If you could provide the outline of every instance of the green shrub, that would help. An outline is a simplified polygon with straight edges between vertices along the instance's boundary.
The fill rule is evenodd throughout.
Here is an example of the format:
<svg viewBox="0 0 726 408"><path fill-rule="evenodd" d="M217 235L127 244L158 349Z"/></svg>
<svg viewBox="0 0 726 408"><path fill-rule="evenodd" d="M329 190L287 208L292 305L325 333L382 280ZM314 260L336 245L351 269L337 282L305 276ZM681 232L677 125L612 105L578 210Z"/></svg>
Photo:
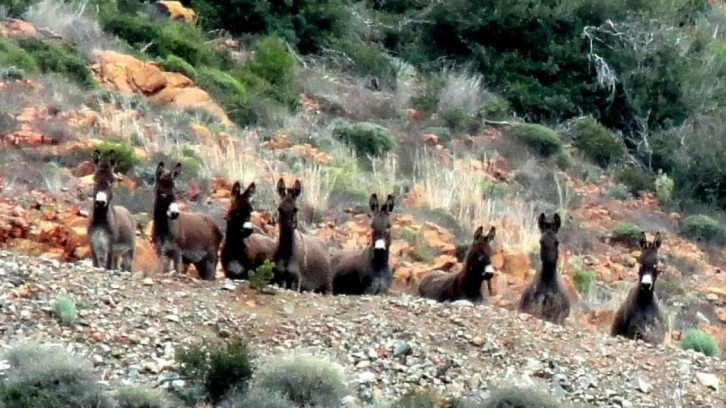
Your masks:
<svg viewBox="0 0 726 408"><path fill-rule="evenodd" d="M333 135L355 148L358 154L362 156L369 156L378 157L396 147L397 144L390 130L376 124L367 122L363 122L351 123L344 120L336 120L333 126Z"/></svg>
<svg viewBox="0 0 726 408"><path fill-rule="evenodd" d="M41 72L58 74L70 80L83 88L88 89L95 87L95 82L87 65L86 60L76 54L74 47L67 45L60 46L47 43L38 38L30 37L25 37L17 40L18 45L28 53L33 56Z"/></svg>
<svg viewBox="0 0 726 408"><path fill-rule="evenodd" d="M436 394L428 391L420 390L410 390L403 395L389 407L392 408L436 408L439 399Z"/></svg>
<svg viewBox="0 0 726 408"><path fill-rule="evenodd" d="M706 333L698 329L689 329L684 333L679 346L684 350L692 350L703 353L708 356L719 356L719 348L715 339Z"/></svg>
<svg viewBox="0 0 726 408"><path fill-rule="evenodd" d="M221 401L227 393L244 390L247 386L253 370L250 353L247 341L239 337L235 337L221 344L205 347L199 345L177 351L176 359L179 365L179 374L187 380L190 386L186 393L179 396L188 403L209 402L215 404Z"/></svg>
<svg viewBox="0 0 726 408"><path fill-rule="evenodd" d="M534 390L521 388L512 387L496 391L483 403L483 408L557 408L561 405L549 396L543 393Z"/></svg>
<svg viewBox="0 0 726 408"><path fill-rule="evenodd" d="M672 198L675 185L674 186L674 181L664 173L657 176L654 183L656 194L661 203L665 204L670 202Z"/></svg>
<svg viewBox="0 0 726 408"><path fill-rule="evenodd" d="M9 16L18 18L23 16L26 10L38 0L4 0L4 5L7 9Z"/></svg>
<svg viewBox="0 0 726 408"><path fill-rule="evenodd" d="M641 192L651 191L653 188L653 180L644 170L633 167L623 167L616 170L614 176L614 180L625 185L633 195L638 196Z"/></svg>
<svg viewBox="0 0 726 408"><path fill-rule="evenodd" d="M270 282L274 276L274 270L275 264L270 259L266 259L263 264L259 266L256 270L250 272L249 275L250 286L254 289L260 292L264 291L267 286Z"/></svg>
<svg viewBox="0 0 726 408"><path fill-rule="evenodd" d="M618 137L611 131L607 128L601 125L596 119L591 116L587 116L573 121L567 126L566 135L573 140L574 146L581 150L588 159L601 167L605 168L622 156L623 152L623 147Z"/></svg>
<svg viewBox="0 0 726 408"><path fill-rule="evenodd" d="M511 137L526 145L531 150L538 155L544 157L548 157L560 152L563 144L559 135L553 130L543 125L535 124L522 123L513 125L510 130Z"/></svg>
<svg viewBox="0 0 726 408"><path fill-rule="evenodd" d="M114 398L117 408L172 408L169 398L164 392L154 389L148 389L143 387L128 386L117 389L114 393Z"/></svg>
<svg viewBox="0 0 726 408"><path fill-rule="evenodd" d="M0 402L12 408L83 408L87 407L104 408L113 408L113 401L106 396L89 364L57 348L43 345L20 345L11 350L4 356L10 367L0 388Z"/></svg>
<svg viewBox="0 0 726 408"><path fill-rule="evenodd" d="M612 239L616 242L620 242L630 246L634 246L638 245L642 236L642 229L638 226L630 222L626 222L617 225L612 229L611 234Z"/></svg>
<svg viewBox="0 0 726 408"><path fill-rule="evenodd" d="M690 215L683 220L681 228L681 234L689 239L698 240L703 240L708 242L719 241L723 240L724 231L717 220L705 214Z"/></svg>
<svg viewBox="0 0 726 408"><path fill-rule="evenodd" d="M274 86L284 88L290 87L294 78L295 60L288 50L284 41L280 38L276 36L269 36L258 41L254 48L254 53L248 63L248 67L251 72L270 83Z"/></svg>
<svg viewBox="0 0 726 408"><path fill-rule="evenodd" d="M106 155L112 150L114 150L116 159L116 172L126 174L130 172L140 161L135 152L134 148L126 142L117 142L105 141L92 148L92 150L98 149L102 155Z"/></svg>
<svg viewBox="0 0 726 408"><path fill-rule="evenodd" d="M77 313L76 306L73 300L69 298L64 296L59 296L53 303L53 311L55 315L59 320L62 324L69 325L75 321L77 317Z"/></svg>
<svg viewBox="0 0 726 408"><path fill-rule="evenodd" d="M197 84L211 95L216 101L220 103L230 118L238 124L242 126L252 123L256 119L250 107L250 96L244 85L231 75L215 69L207 68L197 69Z"/></svg>
<svg viewBox="0 0 726 408"><path fill-rule="evenodd" d="M7 67L15 67L24 71L33 73L37 71L37 64L34 58L27 52L7 37L0 36L0 66Z"/></svg>
<svg viewBox="0 0 726 408"><path fill-rule="evenodd" d="M341 369L334 363L325 359L302 353L292 352L284 355L272 357L265 365L260 367L255 376L255 385L269 391L283 395L298 406L321 407L330 407L339 405L348 392L347 386L343 380L344 375Z"/></svg>
<svg viewBox="0 0 726 408"><path fill-rule="evenodd" d="M221 408L249 408L253 407L266 408L295 408L298 406L279 393L273 392L260 388L252 387L245 393L232 395L226 398L219 406Z"/></svg>
<svg viewBox="0 0 726 408"><path fill-rule="evenodd" d="M160 66L163 70L171 72L176 72L184 75L193 80L196 80L196 71L194 67L182 58L175 56L177 55L170 54L163 58L160 62Z"/></svg>
<svg viewBox="0 0 726 408"><path fill-rule="evenodd" d="M414 248L413 257L415 261L422 262L429 262L433 260L437 255L436 249L424 244L420 244Z"/></svg>
<svg viewBox="0 0 726 408"><path fill-rule="evenodd" d="M572 277L574 286L581 295L586 297L591 295L595 285L596 281L596 274L592 270L587 268L583 265L578 265L574 268Z"/></svg>
<svg viewBox="0 0 726 408"><path fill-rule="evenodd" d="M439 139L440 144L451 140L452 134L451 129L447 127L428 127L423 133L436 135Z"/></svg>

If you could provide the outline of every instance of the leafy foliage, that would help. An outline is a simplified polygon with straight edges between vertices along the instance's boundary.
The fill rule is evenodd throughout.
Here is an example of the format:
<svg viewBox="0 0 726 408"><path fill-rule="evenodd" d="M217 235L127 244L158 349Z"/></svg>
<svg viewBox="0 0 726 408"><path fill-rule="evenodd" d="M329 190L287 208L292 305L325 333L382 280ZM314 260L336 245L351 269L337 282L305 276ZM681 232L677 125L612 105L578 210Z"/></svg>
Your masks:
<svg viewBox="0 0 726 408"><path fill-rule="evenodd" d="M377 157L393 149L397 144L392 134L389 130L382 126L367 122L350 123L344 120L336 120L333 126L333 135L355 148L358 154L364 156L369 155Z"/></svg>
<svg viewBox="0 0 726 408"><path fill-rule="evenodd" d="M562 148L562 141L559 135L553 130L545 126L537 124L514 124L510 130L510 134L514 139L518 140L527 146L536 154L543 157L548 157L560 152Z"/></svg>
<svg viewBox="0 0 726 408"><path fill-rule="evenodd" d="M719 349L718 344L714 338L706 333L698 329L689 329L684 334L680 343L681 348L685 350L694 350L702 353L708 356L719 356Z"/></svg>
<svg viewBox="0 0 726 408"><path fill-rule="evenodd" d="M162 391L140 387L125 386L115 391L114 398L117 408L171 408L172 406L167 395Z"/></svg>
<svg viewBox="0 0 726 408"><path fill-rule="evenodd" d="M704 214L698 214L686 217L683 221L681 229L681 234L686 237L696 240L701 240L709 242L722 242L725 238L726 232L716 219Z"/></svg>
<svg viewBox="0 0 726 408"><path fill-rule="evenodd" d="M575 146L583 152L587 158L596 164L604 168L622 156L623 148L621 143L616 135L611 131L597 122L592 116L588 116L572 121L567 128L566 135L573 140Z"/></svg>
<svg viewBox="0 0 726 408"><path fill-rule="evenodd" d="M263 264L259 266L256 270L250 272L249 276L250 286L254 289L258 291L263 291L267 286L270 282L274 276L274 268L275 264L270 259L266 259Z"/></svg>
<svg viewBox="0 0 726 408"><path fill-rule="evenodd" d="M637 245L641 237L641 228L636 225L632 223L627 222L616 225L612 230L611 233L613 240L624 243L628 245L633 246Z"/></svg>
<svg viewBox="0 0 726 408"><path fill-rule="evenodd" d="M196 71L193 66L183 59L173 54L169 54L161 60L160 64L161 68L167 71L180 73L184 75L193 80L196 80Z"/></svg>
<svg viewBox="0 0 726 408"><path fill-rule="evenodd" d="M61 46L47 43L38 38L30 37L25 37L17 40L18 46L20 47L33 57L40 71L44 73L53 73L61 75L76 83L83 88L89 89L94 87L95 83L85 60L76 54L74 47L67 45Z"/></svg>
<svg viewBox="0 0 726 408"><path fill-rule="evenodd" d="M105 141L100 144L92 148L92 150L98 149L102 155L107 155L112 149L115 153L116 161L116 171L125 174L129 173L140 161L135 152L134 147L124 142L117 142Z"/></svg>
<svg viewBox="0 0 726 408"><path fill-rule="evenodd" d="M260 388L252 387L245 393L232 395L225 399L219 406L221 408L246 408L250 407L271 408L296 408L298 406L279 393Z"/></svg>
<svg viewBox="0 0 726 408"><path fill-rule="evenodd" d="M518 388L513 387L511 388L506 388L495 391L483 404L483 408L555 408L561 405L552 398L545 394L530 389Z"/></svg>
<svg viewBox="0 0 726 408"><path fill-rule="evenodd" d="M55 315L59 320L62 324L68 325L72 324L77 318L77 312L75 302L71 298L63 296L59 296L53 303L53 311Z"/></svg>

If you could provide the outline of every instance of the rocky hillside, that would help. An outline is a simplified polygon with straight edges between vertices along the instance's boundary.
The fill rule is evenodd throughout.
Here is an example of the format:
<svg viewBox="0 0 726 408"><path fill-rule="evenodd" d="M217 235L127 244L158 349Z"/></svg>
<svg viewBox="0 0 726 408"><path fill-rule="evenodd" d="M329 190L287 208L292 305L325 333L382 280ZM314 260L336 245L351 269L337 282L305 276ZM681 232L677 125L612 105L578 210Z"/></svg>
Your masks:
<svg viewBox="0 0 726 408"><path fill-rule="evenodd" d="M150 49L118 40L134 30L119 28L121 20L105 19L102 24L68 7L43 1L20 18L0 21L0 137L0 246L23 258L5 253L2 335L6 344L20 336L67 342L87 355L110 382L159 380L169 376L173 346L206 336L221 336L242 330L253 335L261 352L301 345L332 351L358 381L359 398L402 392L413 384L432 385L444 393L476 395L509 383L540 386L562 397L608 406L718 406L726 401L720 384L726 371L722 361L678 348L683 331L697 327L726 347L726 253L717 238L724 234L713 217L678 214L670 203L665 176L657 191L636 191L567 136L579 125L554 129L507 118L480 121L482 126L466 132L411 102L431 95L403 98L405 87L379 89L361 76L295 55L271 40L254 48L228 36L193 46L163 36L185 32L196 14L184 8L165 11L178 22L166 27L165 18L137 29L160 27L156 44L198 56L199 64L182 64L168 56L149 57ZM369 218L363 214L369 193L396 193L391 264L395 274L395 294L387 298L336 298L281 293L267 297L221 279L214 283L155 275L157 261L149 240L153 171L159 160L183 162L181 193L185 208L209 213L222 227L233 181L258 183L254 223L272 236L276 236L274 180L299 178L303 184L301 219L304 230L321 238L331 249L364 247L369 241ZM133 276L89 269L86 229L92 173L90 153L95 148L120 152L122 163L114 200L128 207L140 225ZM657 291L670 320L666 344L654 347L607 337L614 313L636 277L638 250L633 239L642 231L665 234ZM461 266L459 250L479 224L497 226L494 290L485 307L431 305L412 295L420 278L432 270L457 271ZM522 290L539 266L536 215L558 210L566 221L560 234L560 274L575 307L565 327L552 326L511 311ZM61 293L70 295L82 310L80 322L63 329L46 316L50 299ZM477 79L452 72L450 82L479 90ZM289 62L294 73L266 76ZM240 126L250 115L256 118L255 126ZM409 93L426 93L413 86Z"/></svg>

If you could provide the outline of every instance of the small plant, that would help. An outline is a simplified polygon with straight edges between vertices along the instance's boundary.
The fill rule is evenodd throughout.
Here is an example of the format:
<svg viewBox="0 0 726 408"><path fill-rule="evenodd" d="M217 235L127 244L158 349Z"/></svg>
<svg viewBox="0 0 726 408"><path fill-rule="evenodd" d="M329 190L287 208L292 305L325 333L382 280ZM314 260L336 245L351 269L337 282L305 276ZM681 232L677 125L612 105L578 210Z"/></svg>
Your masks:
<svg viewBox="0 0 726 408"><path fill-rule="evenodd" d="M34 58L22 48L8 38L0 36L0 66L7 67L14 67L17 69L27 72L37 72L37 64Z"/></svg>
<svg viewBox="0 0 726 408"><path fill-rule="evenodd" d="M243 394L234 394L225 399L219 406L221 408L247 408L251 407L270 408L296 408L297 406L280 393L270 391L260 388L253 387Z"/></svg>
<svg viewBox="0 0 726 408"><path fill-rule="evenodd" d="M586 116L572 121L567 128L566 133L573 141L574 146L581 150L588 159L599 166L605 168L622 156L623 151L623 147L618 137L611 131L607 128L603 126L592 116Z"/></svg>
<svg viewBox="0 0 726 408"><path fill-rule="evenodd" d="M138 387L126 386L115 391L114 398L117 408L171 408L172 406L167 395L163 392L155 389L149 389L142 387Z"/></svg>
<svg viewBox="0 0 726 408"><path fill-rule="evenodd" d="M572 278L573 279L573 283L578 292L584 297L589 297L592 293L595 287L596 279L596 274L584 265L580 259L574 266Z"/></svg>
<svg viewBox="0 0 726 408"><path fill-rule="evenodd" d="M663 173L657 176L654 183L655 187L656 194L661 203L668 204L671 200L673 195L674 187L674 182L667 174Z"/></svg>
<svg viewBox="0 0 726 408"><path fill-rule="evenodd" d="M524 144L536 154L542 157L549 157L561 151L563 143L559 135L553 130L545 126L537 124L520 123L512 126L510 130L510 136Z"/></svg>
<svg viewBox="0 0 726 408"><path fill-rule="evenodd" d="M267 287L274 276L274 271L275 263L268 259L266 259L258 268L250 272L249 275L250 286L255 290L259 292L263 292Z"/></svg>
<svg viewBox="0 0 726 408"><path fill-rule="evenodd" d="M703 353L705 355L714 357L719 355L719 349L718 344L714 338L706 333L698 329L689 329L684 333L679 346L684 350L692 350Z"/></svg>
<svg viewBox="0 0 726 408"><path fill-rule="evenodd" d="M185 349L177 350L176 360L179 365L179 373L191 386L179 396L189 404L195 404L200 402L219 403L226 394L245 389L252 374L253 370L250 353L247 341L239 337L235 337L221 344L209 348L198 345Z"/></svg>
<svg viewBox="0 0 726 408"><path fill-rule="evenodd" d="M333 135L355 148L359 156L364 157L368 155L378 157L391 150L396 147L396 142L393 135L388 129L373 123L365 122L351 123L345 120L335 120L333 128Z"/></svg>
<svg viewBox="0 0 726 408"><path fill-rule="evenodd" d="M0 388L0 405L16 408L59 408L82 407L109 408L113 407L113 401L107 397L92 369L89 364L67 353L62 349L48 346L23 344L12 349L4 356L10 366Z"/></svg>
<svg viewBox="0 0 726 408"><path fill-rule="evenodd" d="M130 144L123 142L113 142L105 141L91 149L98 149L102 155L106 155L112 150L114 150L116 159L116 165L115 172L126 174L130 172L140 161L136 155L134 148Z"/></svg>
<svg viewBox="0 0 726 408"><path fill-rule="evenodd" d="M687 216L683 221L681 229L681 234L689 239L706 241L708 242L719 241L723 239L724 231L717 220L705 214Z"/></svg>
<svg viewBox="0 0 726 408"><path fill-rule="evenodd" d="M393 234L396 239L400 239L405 241L411 245L416 246L419 239L418 235L415 231L408 227L405 227L394 230Z"/></svg>
<svg viewBox="0 0 726 408"><path fill-rule="evenodd" d="M653 181L649 175L644 170L634 167L623 167L616 170L614 174L614 180L627 186L630 193L637 197L641 192L651 191L653 188Z"/></svg>
<svg viewBox="0 0 726 408"><path fill-rule="evenodd" d="M391 405L390 408L436 408L439 400L438 395L426 390L411 390L407 392Z"/></svg>
<svg viewBox="0 0 726 408"><path fill-rule="evenodd" d="M77 317L77 313L76 306L73 300L65 296L57 297L53 304L53 311L55 315L63 325L70 325L75 321Z"/></svg>
<svg viewBox="0 0 726 408"><path fill-rule="evenodd" d="M436 250L430 246L424 245L419 245L414 248L413 258L414 257L416 261L423 262L429 262L433 260L436 256Z"/></svg>
<svg viewBox="0 0 726 408"><path fill-rule="evenodd" d="M184 75L193 80L196 80L196 70L193 66L183 59L175 55L171 54L168 55L160 61L160 65L163 70L170 72L176 72Z"/></svg>
<svg viewBox="0 0 726 408"><path fill-rule="evenodd" d="M332 362L325 359L302 353L292 352L285 355L273 357L257 371L255 385L274 393L278 393L286 397L297 406L318 407L326 407L339 406L342 400L348 393L347 386L343 380L344 376L342 369Z"/></svg>
<svg viewBox="0 0 726 408"><path fill-rule="evenodd" d="M611 236L614 241L619 242L632 246L636 246L640 240L642 229L635 224L628 222L616 225L611 232Z"/></svg>
<svg viewBox="0 0 726 408"><path fill-rule="evenodd" d="M513 387L498 390L491 395L482 405L483 408L556 408L561 406L553 398L543 393L530 389L526 389Z"/></svg>
<svg viewBox="0 0 726 408"><path fill-rule="evenodd" d="M85 60L77 55L75 49L71 46L66 45L60 46L49 44L38 38L30 37L26 37L18 40L18 45L28 53L33 56L42 73L55 73L63 76L80 86L87 89L95 87L95 82Z"/></svg>

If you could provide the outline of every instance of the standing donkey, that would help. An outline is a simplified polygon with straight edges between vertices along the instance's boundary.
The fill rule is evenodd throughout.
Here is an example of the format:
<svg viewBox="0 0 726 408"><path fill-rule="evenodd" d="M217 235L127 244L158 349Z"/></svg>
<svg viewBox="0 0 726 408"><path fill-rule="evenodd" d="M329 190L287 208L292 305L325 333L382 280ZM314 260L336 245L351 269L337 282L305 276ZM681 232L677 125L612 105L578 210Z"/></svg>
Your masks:
<svg viewBox="0 0 726 408"><path fill-rule="evenodd" d="M206 215L200 213L180 212L176 201L175 180L181 173L181 163L178 162L170 172L165 172L163 161L158 164L155 176L155 197L153 217L152 237L159 263L159 273L163 273L172 261L175 273L186 273L190 264L194 265L201 279L206 280L214 280L218 257L218 252L223 236L220 229L214 221Z"/></svg>
<svg viewBox="0 0 726 408"><path fill-rule="evenodd" d="M540 244L540 258L542 262L542 269L538 272L524 291L518 306L519 311L526 313L556 324L562 324L570 313L570 300L564 292L557 276L557 265L559 249L559 241L557 235L561 225L560 215L556 212L552 221L547 220L545 214L541 213L538 218L538 225L541 233Z"/></svg>
<svg viewBox="0 0 726 408"><path fill-rule="evenodd" d="M279 217L279 236L273 260L275 264L273 282L285 288L294 290L299 292L303 290L327 293L331 288L330 264L329 257L321 241L315 237L301 233L298 229L298 209L296 201L300 195L302 187L300 181L296 180L291 188L286 188L284 181L281 177L277 184L277 190L280 200L278 211Z"/></svg>
<svg viewBox="0 0 726 408"><path fill-rule="evenodd" d="M89 238L93 266L112 270L119 269L118 259L122 257L121 269L125 271L132 271L135 246L135 223L131 214L124 206L112 205L113 193L112 187L115 180L115 172L116 158L114 150L110 150L104 158L97 148L93 153L92 159L95 170L94 177L93 195L94 199L93 208L87 229Z"/></svg>
<svg viewBox="0 0 726 408"><path fill-rule="evenodd" d="M255 233L251 219L251 214L253 210L250 199L257 189L254 182L250 183L244 192L241 192L241 186L239 182L235 182L231 191L232 198L229 210L226 217L227 225L224 243L221 252L221 259L223 271L228 279L248 279L250 271L254 271L258 267L266 260L272 260L276 247L275 241L267 236L259 233Z"/></svg>
<svg viewBox="0 0 726 408"><path fill-rule="evenodd" d="M369 200L369 206L372 213L372 219L371 223L372 233L370 245L361 251L346 250L338 253L331 260L333 294L371 295L386 294L393 280L393 275L389 263L389 249L391 242L391 228L390 215L394 207L394 199L392 195L388 195L386 201L380 205L377 195L372 193Z"/></svg>
<svg viewBox="0 0 726 408"><path fill-rule="evenodd" d="M476 304L483 302L482 285L486 280L491 296L491 280L494 274L491 257L492 253L491 242L495 239L496 228L492 226L487 234L483 235L483 226L479 226L474 234L473 241L460 271L456 273L449 273L439 270L430 272L421 279L418 288L419 296L442 302L462 300L467 300Z"/></svg>
<svg viewBox="0 0 726 408"><path fill-rule="evenodd" d="M658 274L658 250L663 242L660 232L656 233L653 242L648 242L645 232L641 232L640 246L642 250L639 260L638 284L631 289L628 296L616 313L611 329L611 336L620 336L634 340L641 339L645 342L655 345L659 344L665 339L666 325L665 319L659 307L657 296L654 289Z"/></svg>

